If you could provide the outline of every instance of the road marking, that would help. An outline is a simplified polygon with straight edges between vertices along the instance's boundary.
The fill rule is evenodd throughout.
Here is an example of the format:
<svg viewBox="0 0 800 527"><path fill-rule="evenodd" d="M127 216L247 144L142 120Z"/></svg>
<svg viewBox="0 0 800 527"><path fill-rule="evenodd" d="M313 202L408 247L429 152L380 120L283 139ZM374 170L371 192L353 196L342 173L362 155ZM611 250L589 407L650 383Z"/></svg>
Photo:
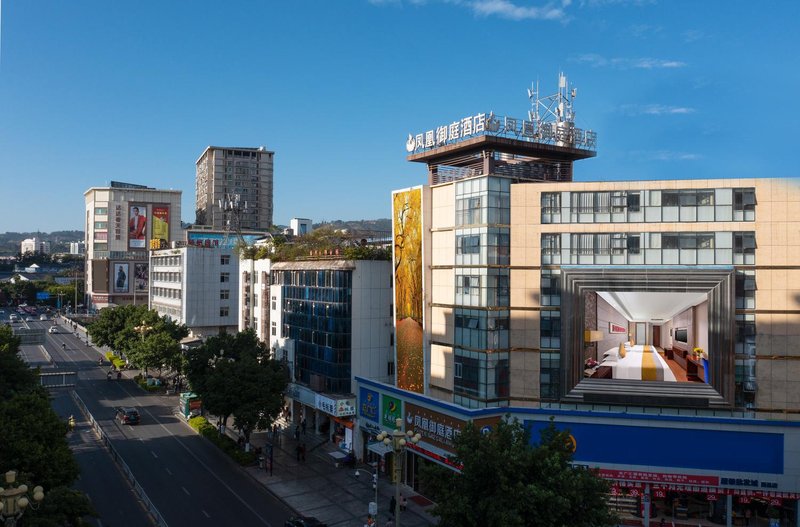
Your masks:
<svg viewBox="0 0 800 527"><path fill-rule="evenodd" d="M188 447L174 434L167 429L167 428L158 418L145 408L142 408L143 413L147 414L151 419L173 439L192 457L196 460L198 464L205 468L209 475L215 479L230 493L263 524L268 527L272 527L271 523L260 515L249 503L215 473L211 469L208 465L204 462ZM137 402L137 406L144 406L138 401L140 394L134 395L125 387L120 385L121 390ZM270 492L264 487L259 487L266 493ZM277 500L278 505L283 503L279 500Z"/></svg>
<svg viewBox="0 0 800 527"><path fill-rule="evenodd" d="M170 469L165 467L166 472L170 475L172 476L173 474L170 470Z"/></svg>
<svg viewBox="0 0 800 527"><path fill-rule="evenodd" d="M181 487L181 488L186 495L190 495L189 491L184 487Z"/></svg>
<svg viewBox="0 0 800 527"><path fill-rule="evenodd" d="M206 517L210 519L211 517L205 510L201 510L201 511Z"/></svg>
<svg viewBox="0 0 800 527"><path fill-rule="evenodd" d="M155 452L151 450L151 455L152 453L153 457L157 459L158 457L158 456Z"/></svg>

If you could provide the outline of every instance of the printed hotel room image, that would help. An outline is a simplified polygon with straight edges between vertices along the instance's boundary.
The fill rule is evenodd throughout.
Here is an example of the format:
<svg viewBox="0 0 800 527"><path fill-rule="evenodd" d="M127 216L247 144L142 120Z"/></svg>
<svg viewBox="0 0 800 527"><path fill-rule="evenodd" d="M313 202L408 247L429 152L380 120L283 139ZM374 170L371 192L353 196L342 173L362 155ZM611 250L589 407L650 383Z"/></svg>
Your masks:
<svg viewBox="0 0 800 527"><path fill-rule="evenodd" d="M584 317L589 327L584 333L584 378L697 383L709 383L708 316L708 294L701 292L585 291Z"/></svg>

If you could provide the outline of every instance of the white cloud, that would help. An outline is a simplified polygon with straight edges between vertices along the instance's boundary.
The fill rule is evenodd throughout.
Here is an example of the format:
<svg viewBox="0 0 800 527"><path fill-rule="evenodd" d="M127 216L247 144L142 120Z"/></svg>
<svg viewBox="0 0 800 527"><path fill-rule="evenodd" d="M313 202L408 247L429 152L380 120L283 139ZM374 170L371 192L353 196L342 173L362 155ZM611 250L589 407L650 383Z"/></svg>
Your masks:
<svg viewBox="0 0 800 527"><path fill-rule="evenodd" d="M494 16L516 21L525 20L547 20L564 21L568 19L566 8L570 6L573 0L554 0L543 2L538 6L525 6L514 0L438 0L443 3L467 9L477 16L487 17ZM367 0L370 4L378 6L391 5L401 5L405 3L416 5L431 3L436 0Z"/></svg>
<svg viewBox="0 0 800 527"><path fill-rule="evenodd" d="M563 8L568 6L570 2L566 1L559 4L549 3L545 4L540 7L520 6L508 0L474 0L465 4L476 14L480 16L497 16L508 19L515 20L525 20L529 19L538 20L562 20L566 17L566 13Z"/></svg>
<svg viewBox="0 0 800 527"><path fill-rule="evenodd" d="M621 57L607 58L597 54L590 53L580 55L570 60L589 65L593 67L610 67L620 69L661 69L678 68L686 66L685 62L674 60L647 58L627 58Z"/></svg>
<svg viewBox="0 0 800 527"><path fill-rule="evenodd" d="M659 161L693 161L702 159L703 156L699 154L683 152L669 151L662 150L660 151L654 151L645 153L650 160Z"/></svg>
<svg viewBox="0 0 800 527"><path fill-rule="evenodd" d="M694 42L701 39L705 37L705 34L701 31L692 29L692 30L683 31L682 36L685 43L689 43Z"/></svg>
<svg viewBox="0 0 800 527"><path fill-rule="evenodd" d="M619 108L624 114L633 116L638 115L652 115L656 116L667 115L681 115L690 114L696 112L695 108L680 106L673 106L657 104L648 104L644 105L623 105Z"/></svg>
<svg viewBox="0 0 800 527"><path fill-rule="evenodd" d="M654 26L646 24L638 24L630 26L629 31L632 36L636 38L646 38L659 33L664 29L660 26Z"/></svg>

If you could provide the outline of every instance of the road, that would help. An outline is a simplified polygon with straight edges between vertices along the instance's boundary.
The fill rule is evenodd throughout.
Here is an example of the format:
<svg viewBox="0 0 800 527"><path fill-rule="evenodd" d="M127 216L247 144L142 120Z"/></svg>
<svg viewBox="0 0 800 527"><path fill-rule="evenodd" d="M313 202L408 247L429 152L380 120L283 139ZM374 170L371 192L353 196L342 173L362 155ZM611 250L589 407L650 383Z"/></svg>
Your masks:
<svg viewBox="0 0 800 527"><path fill-rule="evenodd" d="M59 324L59 333L48 335L44 346L57 368L78 371L78 383L75 390L107 434L117 451L170 527L231 525L281 527L292 512L286 505L253 480L214 445L199 436L173 411L177 404L177 397L145 393L131 380L106 380L106 369L96 365L101 353L67 331L63 324ZM86 458L81 479L101 515L102 525L140 525L137 521L120 522L99 508L100 501L117 507L120 501L134 501L132 493L104 483L103 477L113 478L110 457L104 449L106 460ZM142 418L140 426L121 425L113 419L116 406L135 406ZM74 414L79 421L83 419L68 397L59 395L52 404L61 415ZM82 445L89 444L80 425L70 439ZM25 346L23 352L34 361L41 351L35 346ZM51 322L32 321L27 323L31 328L52 326Z"/></svg>

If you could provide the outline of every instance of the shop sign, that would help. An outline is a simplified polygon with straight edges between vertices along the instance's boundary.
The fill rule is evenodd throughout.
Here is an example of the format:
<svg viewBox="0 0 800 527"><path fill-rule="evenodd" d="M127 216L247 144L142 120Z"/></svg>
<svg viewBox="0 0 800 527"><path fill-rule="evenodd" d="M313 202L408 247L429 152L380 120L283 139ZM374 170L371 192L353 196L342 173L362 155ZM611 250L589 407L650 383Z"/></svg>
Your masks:
<svg viewBox="0 0 800 527"><path fill-rule="evenodd" d="M349 398L347 399L338 399L336 402L336 411L334 415L338 417L342 417L353 416L356 414L356 409L355 398Z"/></svg>
<svg viewBox="0 0 800 527"><path fill-rule="evenodd" d="M749 496L738 496L737 499L738 503L743 504L749 504L752 502L752 498Z"/></svg>
<svg viewBox="0 0 800 527"><path fill-rule="evenodd" d="M114 239L118 241L121 240L122 224L122 208L120 204L115 204L114 229Z"/></svg>
<svg viewBox="0 0 800 527"><path fill-rule="evenodd" d="M662 483L667 483L683 485L708 485L715 486L719 485L720 478L716 476L695 475L681 474L657 473L623 470L603 469L598 469L598 475L606 479L641 481L646 481Z"/></svg>
<svg viewBox="0 0 800 527"><path fill-rule="evenodd" d="M710 502L714 502L718 500L718 495L715 493L710 493L706 495L706 500Z"/></svg>
<svg viewBox="0 0 800 527"><path fill-rule="evenodd" d="M359 415L363 418L378 423L379 395L376 391L361 387L359 394Z"/></svg>
<svg viewBox="0 0 800 527"><path fill-rule="evenodd" d="M421 435L423 440L429 443L440 447L452 452L454 445L453 441L459 435L464 424L464 421L440 413L429 409L423 408L407 402L405 413L405 424L406 430L410 430Z"/></svg>
<svg viewBox="0 0 800 527"><path fill-rule="evenodd" d="M315 408L324 412L330 415L335 415L336 409L336 402L330 398L320 394L316 394L315 399Z"/></svg>
<svg viewBox="0 0 800 527"><path fill-rule="evenodd" d="M360 420L359 423L361 428L366 431L372 435L377 435L383 431L378 424L365 420Z"/></svg>
<svg viewBox="0 0 800 527"><path fill-rule="evenodd" d="M770 498L769 503L770 506L774 506L778 507L782 506L782 499L780 498Z"/></svg>
<svg viewBox="0 0 800 527"><path fill-rule="evenodd" d="M382 398L381 413L383 425L394 429L396 425L395 420L403 417L402 407L402 403L399 399L383 394Z"/></svg>
<svg viewBox="0 0 800 527"><path fill-rule="evenodd" d="M652 491L652 493L653 497L658 498L666 498L666 491L662 489L656 489Z"/></svg>

